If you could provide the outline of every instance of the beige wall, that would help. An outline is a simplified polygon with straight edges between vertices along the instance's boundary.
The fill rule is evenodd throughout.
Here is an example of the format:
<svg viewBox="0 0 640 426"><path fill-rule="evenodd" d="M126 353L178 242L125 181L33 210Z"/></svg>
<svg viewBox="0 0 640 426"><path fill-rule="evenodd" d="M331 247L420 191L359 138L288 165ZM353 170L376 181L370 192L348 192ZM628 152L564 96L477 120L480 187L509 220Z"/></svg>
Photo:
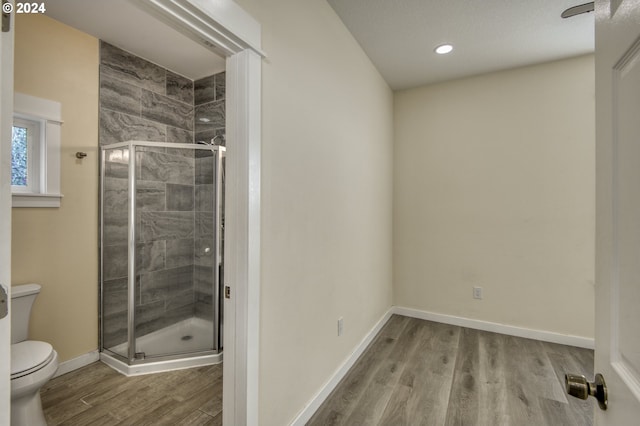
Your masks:
<svg viewBox="0 0 640 426"><path fill-rule="evenodd" d="M262 245L260 361L260 425L287 425L329 378L391 305L392 97L392 92L325 0L298 1L294 0L242 0L238 3L262 23L263 47L269 57L263 62L262 229ZM337 338L337 318L344 317L345 335Z"/></svg>
<svg viewBox="0 0 640 426"><path fill-rule="evenodd" d="M394 208L394 297L396 305L434 312L578 336L593 337L594 317L594 157L595 141L594 118L594 60L592 55L496 73L395 93ZM472 300L472 286L484 287L484 300Z"/></svg>
<svg viewBox="0 0 640 426"><path fill-rule="evenodd" d="M34 282L42 285L42 290L33 308L30 333L31 338L45 340L52 344L63 361L97 349L98 311L98 156L97 148L98 110L98 40L42 15L16 15L15 76L15 91L60 102L62 106L61 191L64 196L60 208L12 208L12 284ZM82 161L75 158L75 151L87 151L88 157Z"/></svg>

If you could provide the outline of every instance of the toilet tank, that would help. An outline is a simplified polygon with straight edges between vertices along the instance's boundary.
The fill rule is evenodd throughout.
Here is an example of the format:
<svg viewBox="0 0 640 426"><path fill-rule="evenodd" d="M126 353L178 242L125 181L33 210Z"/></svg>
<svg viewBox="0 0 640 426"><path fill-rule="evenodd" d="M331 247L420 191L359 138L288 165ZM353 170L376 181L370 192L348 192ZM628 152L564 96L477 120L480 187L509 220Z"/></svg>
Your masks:
<svg viewBox="0 0 640 426"><path fill-rule="evenodd" d="M11 287L11 343L13 344L27 340L31 310L34 302L42 287L37 284L25 284Z"/></svg>

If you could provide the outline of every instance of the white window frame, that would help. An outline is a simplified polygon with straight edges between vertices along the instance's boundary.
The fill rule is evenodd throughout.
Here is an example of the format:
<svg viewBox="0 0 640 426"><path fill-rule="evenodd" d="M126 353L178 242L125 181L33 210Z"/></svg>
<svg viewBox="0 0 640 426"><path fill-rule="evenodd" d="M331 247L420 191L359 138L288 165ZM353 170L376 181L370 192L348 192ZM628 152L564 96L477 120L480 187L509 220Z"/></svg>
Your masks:
<svg viewBox="0 0 640 426"><path fill-rule="evenodd" d="M13 208L28 207L60 207L62 195L60 191L60 158L61 136L61 103L54 101L15 92L14 97L14 122L31 122L40 124L38 141L29 141L29 156L34 155L28 160L31 184L26 188L12 186L12 204Z"/></svg>

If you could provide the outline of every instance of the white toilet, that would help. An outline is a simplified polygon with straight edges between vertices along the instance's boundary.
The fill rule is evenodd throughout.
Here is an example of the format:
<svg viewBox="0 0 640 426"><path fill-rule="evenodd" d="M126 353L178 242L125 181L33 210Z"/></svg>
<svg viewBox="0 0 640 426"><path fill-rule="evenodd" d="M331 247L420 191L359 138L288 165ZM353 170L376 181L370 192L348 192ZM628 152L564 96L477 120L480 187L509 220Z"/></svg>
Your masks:
<svg viewBox="0 0 640 426"><path fill-rule="evenodd" d="M11 287L11 297L12 301L11 314L11 426L46 426L46 422L42 408L40 396L40 388L52 378L58 367L58 357L56 352L50 344L45 342L27 340L30 315L32 306L41 288L39 284L28 284Z"/></svg>

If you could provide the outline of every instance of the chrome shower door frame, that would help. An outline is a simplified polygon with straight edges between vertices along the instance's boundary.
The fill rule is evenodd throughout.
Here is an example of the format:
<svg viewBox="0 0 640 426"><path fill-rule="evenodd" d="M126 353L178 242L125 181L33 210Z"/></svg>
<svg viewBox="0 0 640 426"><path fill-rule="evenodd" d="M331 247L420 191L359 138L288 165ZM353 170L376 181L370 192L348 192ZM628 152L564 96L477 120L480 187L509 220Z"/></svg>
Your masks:
<svg viewBox="0 0 640 426"><path fill-rule="evenodd" d="M213 269L214 277L214 298L213 303L214 327L214 351L219 352L222 350L222 343L220 337L221 333L221 317L222 313L221 309L222 279L224 264L222 255L223 231L223 226L221 218L221 208L223 201L222 197L223 193L223 158L226 153L226 148L221 146L215 146L211 145L207 147L214 153L215 176L214 197L214 244L215 249L214 256L215 261Z"/></svg>
<svg viewBox="0 0 640 426"><path fill-rule="evenodd" d="M219 354L222 349L220 329L221 319L221 282L224 260L222 254L222 226L220 205L223 201L223 160L226 151L225 146L142 141L128 141L102 146L100 152L100 206L99 210L100 230L100 263L99 267L100 297L99 305L100 315L99 343L101 352L107 352L111 356L130 365L141 364L172 360L183 358ZM214 154L214 176L216 180L214 187L214 236L213 296L213 350L194 351L190 353L165 355L156 355L146 358L137 358L135 325L136 311L136 208L136 147L167 148L177 149L208 150ZM127 292L127 358L104 346L104 204L106 152L110 150L128 148L129 156L128 163L127 190L128 194L127 205L127 257L128 261Z"/></svg>

